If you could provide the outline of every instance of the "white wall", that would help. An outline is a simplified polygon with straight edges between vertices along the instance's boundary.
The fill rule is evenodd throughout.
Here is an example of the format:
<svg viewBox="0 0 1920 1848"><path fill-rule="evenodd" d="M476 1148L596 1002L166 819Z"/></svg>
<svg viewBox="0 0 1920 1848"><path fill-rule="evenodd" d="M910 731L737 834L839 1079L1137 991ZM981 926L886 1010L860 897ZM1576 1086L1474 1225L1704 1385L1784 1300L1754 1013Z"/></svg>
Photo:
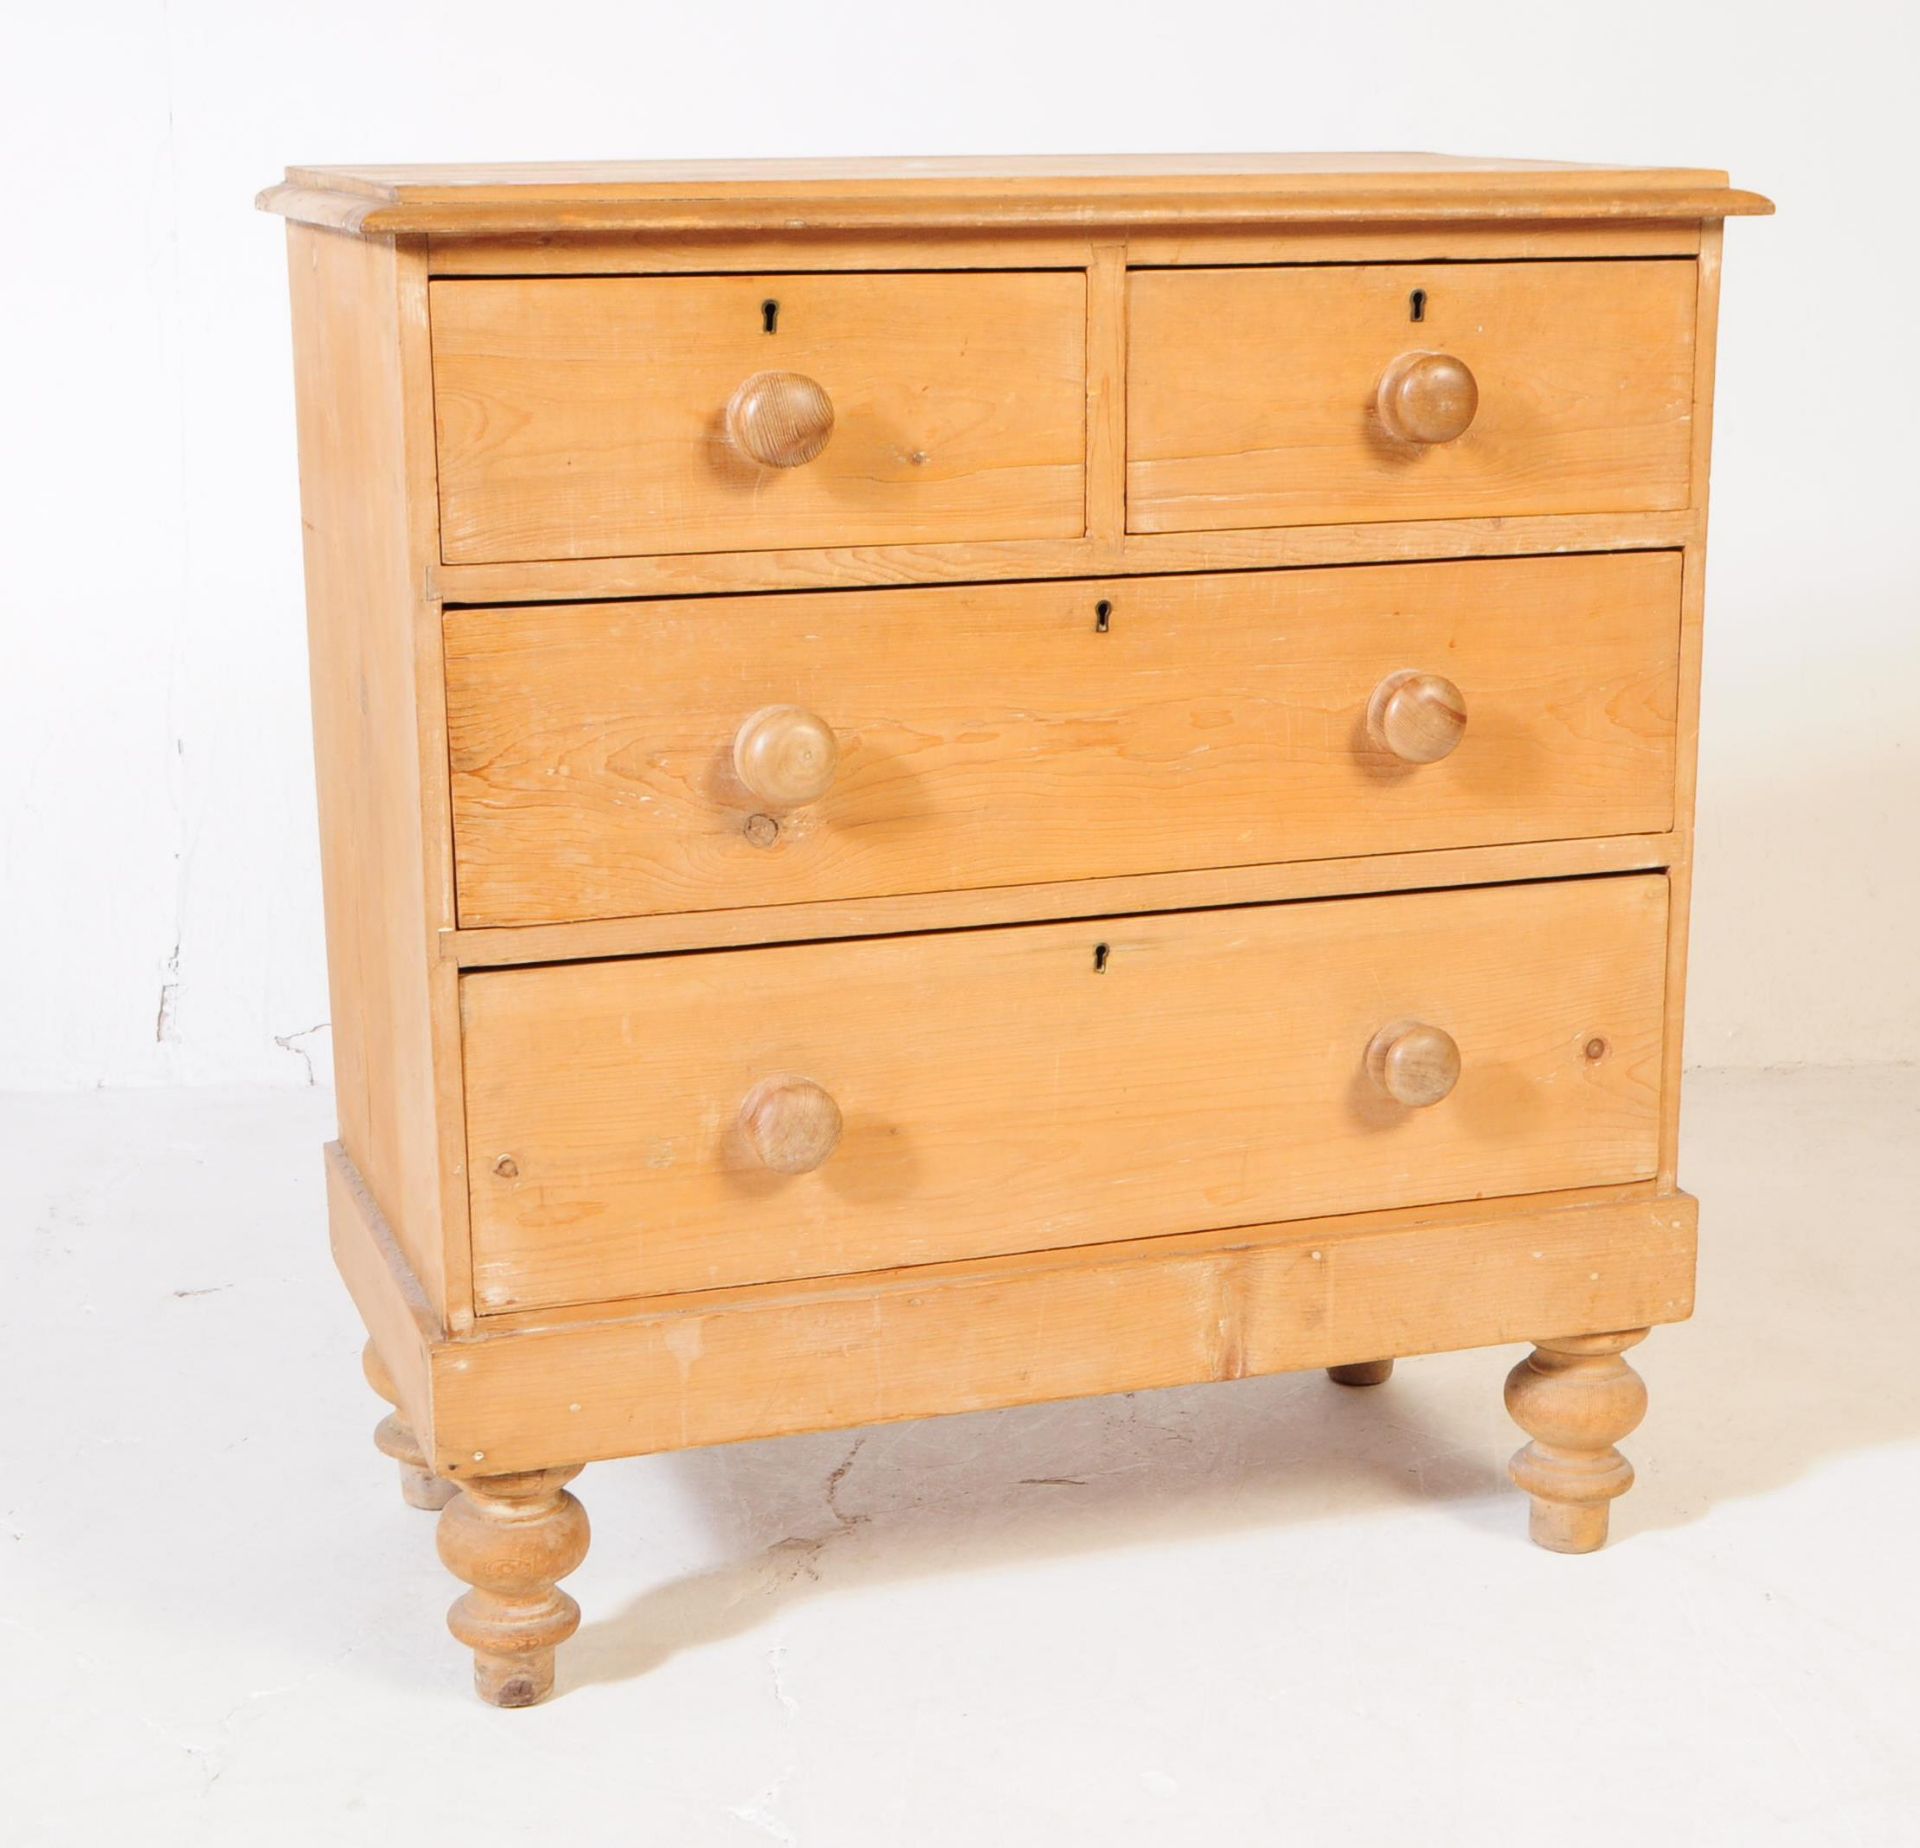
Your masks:
<svg viewBox="0 0 1920 1848"><path fill-rule="evenodd" d="M1723 332L1691 1055L1709 1063L1912 1058L1920 1024L1913 918L1920 915L1920 597L1915 588L1913 329L1920 299L1912 234L1911 77L1920 64L1912 4L1520 4L1006 4L599 4L337 0L323 11L196 0L127 0L10 15L0 79L7 201L0 462L0 811L0 1088L326 1077L326 1007L312 806L281 229L248 203L286 162L922 152L1399 147L1720 166L1779 201L1780 218L1731 226Z"/></svg>

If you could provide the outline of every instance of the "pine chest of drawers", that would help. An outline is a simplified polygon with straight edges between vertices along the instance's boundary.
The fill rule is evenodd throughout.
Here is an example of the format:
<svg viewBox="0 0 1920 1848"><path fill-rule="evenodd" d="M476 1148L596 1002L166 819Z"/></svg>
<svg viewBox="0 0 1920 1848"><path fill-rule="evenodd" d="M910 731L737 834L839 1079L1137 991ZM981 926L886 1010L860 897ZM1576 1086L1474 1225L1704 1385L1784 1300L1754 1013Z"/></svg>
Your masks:
<svg viewBox="0 0 1920 1848"><path fill-rule="evenodd" d="M1600 1545L1645 1394L1622 1351L1691 1308L1696 1210L1674 1175L1713 361L1722 220L1770 208L1711 172L1352 156L474 169L296 169L262 201L289 219L302 485L340 1133L326 1157L334 1254L368 1330L367 1376L395 1408L377 1434L468 1590L450 1615L489 1701L538 1700L579 1612L557 1582L585 1556L587 1519L566 1484L593 1459L1023 1402L1324 1366L1343 1385L1377 1383L1401 1354L1530 1341L1507 1386L1536 1541L1572 1553Z"/></svg>

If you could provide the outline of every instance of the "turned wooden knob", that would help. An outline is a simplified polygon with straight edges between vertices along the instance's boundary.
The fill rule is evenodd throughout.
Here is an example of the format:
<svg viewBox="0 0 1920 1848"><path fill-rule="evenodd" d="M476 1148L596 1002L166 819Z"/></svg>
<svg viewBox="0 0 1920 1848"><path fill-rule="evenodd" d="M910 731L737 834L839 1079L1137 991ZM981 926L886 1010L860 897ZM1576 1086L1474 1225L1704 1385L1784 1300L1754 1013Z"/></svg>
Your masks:
<svg viewBox="0 0 1920 1848"><path fill-rule="evenodd" d="M1373 746L1409 764L1430 764L1447 756L1460 744L1469 720L1460 688L1442 675L1404 669L1383 679L1370 698L1366 725Z"/></svg>
<svg viewBox="0 0 1920 1848"><path fill-rule="evenodd" d="M727 406L725 419L728 436L738 449L765 467L796 468L816 458L825 449L834 428L834 408L823 386L805 375L783 371L768 371L752 375L740 385Z"/></svg>
<svg viewBox="0 0 1920 1848"><path fill-rule="evenodd" d="M772 1172L794 1175L810 1172L823 1165L836 1148L844 1125L838 1105L824 1088L807 1078L783 1075L765 1079L755 1086L741 1105L740 1121L748 1144L760 1162Z"/></svg>
<svg viewBox="0 0 1920 1848"><path fill-rule="evenodd" d="M1425 445L1444 443L1460 438L1472 422L1478 408L1478 386L1468 365L1452 355L1435 352L1414 352L1401 355L1388 366L1378 385L1377 404L1379 419L1389 435L1401 441Z"/></svg>
<svg viewBox="0 0 1920 1848"><path fill-rule="evenodd" d="M1461 1073L1461 1059L1457 1043L1443 1029L1420 1022L1401 1021L1380 1030L1369 1045L1366 1060L1369 1077L1384 1094L1406 1107L1419 1108L1435 1105L1450 1095Z"/></svg>
<svg viewBox="0 0 1920 1848"><path fill-rule="evenodd" d="M743 722L734 740L733 763L740 782L770 808L792 808L819 800L831 787L837 763L838 744L832 729L816 715L794 705L775 705L760 709Z"/></svg>

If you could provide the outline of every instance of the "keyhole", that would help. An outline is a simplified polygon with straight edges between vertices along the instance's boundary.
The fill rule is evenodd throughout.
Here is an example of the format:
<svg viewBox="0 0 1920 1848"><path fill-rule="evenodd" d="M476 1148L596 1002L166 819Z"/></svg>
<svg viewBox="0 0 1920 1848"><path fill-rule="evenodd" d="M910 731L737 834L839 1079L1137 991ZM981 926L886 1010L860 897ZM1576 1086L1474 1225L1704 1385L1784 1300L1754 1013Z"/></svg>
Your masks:
<svg viewBox="0 0 1920 1848"><path fill-rule="evenodd" d="M1416 288L1410 294L1410 320L1416 324L1424 321L1428 296L1426 290Z"/></svg>
<svg viewBox="0 0 1920 1848"><path fill-rule="evenodd" d="M769 298L761 303L761 311L764 333L770 335L777 333L777 323L780 306L778 300Z"/></svg>
<svg viewBox="0 0 1920 1848"><path fill-rule="evenodd" d="M1105 942L1095 945L1093 966L1095 974L1104 974L1107 969L1110 953L1110 946Z"/></svg>
<svg viewBox="0 0 1920 1848"><path fill-rule="evenodd" d="M1103 599L1097 602L1095 607L1096 623L1096 633L1105 634L1111 632L1112 602Z"/></svg>

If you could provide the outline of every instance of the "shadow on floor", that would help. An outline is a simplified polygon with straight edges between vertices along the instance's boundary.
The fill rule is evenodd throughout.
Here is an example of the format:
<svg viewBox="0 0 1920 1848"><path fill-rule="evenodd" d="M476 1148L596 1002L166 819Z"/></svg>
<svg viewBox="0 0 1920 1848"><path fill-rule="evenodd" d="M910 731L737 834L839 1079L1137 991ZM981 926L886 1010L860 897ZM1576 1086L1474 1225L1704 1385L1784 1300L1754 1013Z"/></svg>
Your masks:
<svg viewBox="0 0 1920 1848"><path fill-rule="evenodd" d="M1423 1409L1418 1366L1403 1366L1387 1385L1354 1391L1317 1372L974 1414L659 1458L703 1504L736 1562L667 1583L584 1628L560 1657L563 1686L622 1679L656 1668L674 1654L752 1630L786 1607L837 1590L1129 1547L1172 1545L1210 1535L1376 1511L1433 1498L1498 1505L1521 1532L1521 1503L1504 1495L1504 1438L1452 1429ZM1446 1358L1477 1361L1495 1407L1510 1354Z"/></svg>
<svg viewBox="0 0 1920 1848"><path fill-rule="evenodd" d="M834 1591L1125 1547L1170 1545L1236 1530L1383 1515L1411 1503L1439 1501L1498 1545L1524 1545L1525 1502L1506 1482L1504 1460L1522 1438L1504 1418L1499 1389L1519 1349L1416 1359L1377 1389L1344 1389L1313 1373L984 1413L651 1459L637 1467L673 1469L735 1562L667 1583L585 1626L560 1659L562 1687L632 1678L678 1654L756 1628L790 1605ZM1656 1333L1630 1357L1649 1381L1654 1409L1627 1448L1641 1481L1615 1509L1614 1545L1698 1521L1724 1502L1771 1493L1847 1453L1920 1438L1920 1405L1905 1358L1920 1277L1920 1074L1904 1069L1836 1085L1834 1073L1707 1075L1693 1087L1686 1182L1704 1198L1699 1314L1690 1325Z"/></svg>

